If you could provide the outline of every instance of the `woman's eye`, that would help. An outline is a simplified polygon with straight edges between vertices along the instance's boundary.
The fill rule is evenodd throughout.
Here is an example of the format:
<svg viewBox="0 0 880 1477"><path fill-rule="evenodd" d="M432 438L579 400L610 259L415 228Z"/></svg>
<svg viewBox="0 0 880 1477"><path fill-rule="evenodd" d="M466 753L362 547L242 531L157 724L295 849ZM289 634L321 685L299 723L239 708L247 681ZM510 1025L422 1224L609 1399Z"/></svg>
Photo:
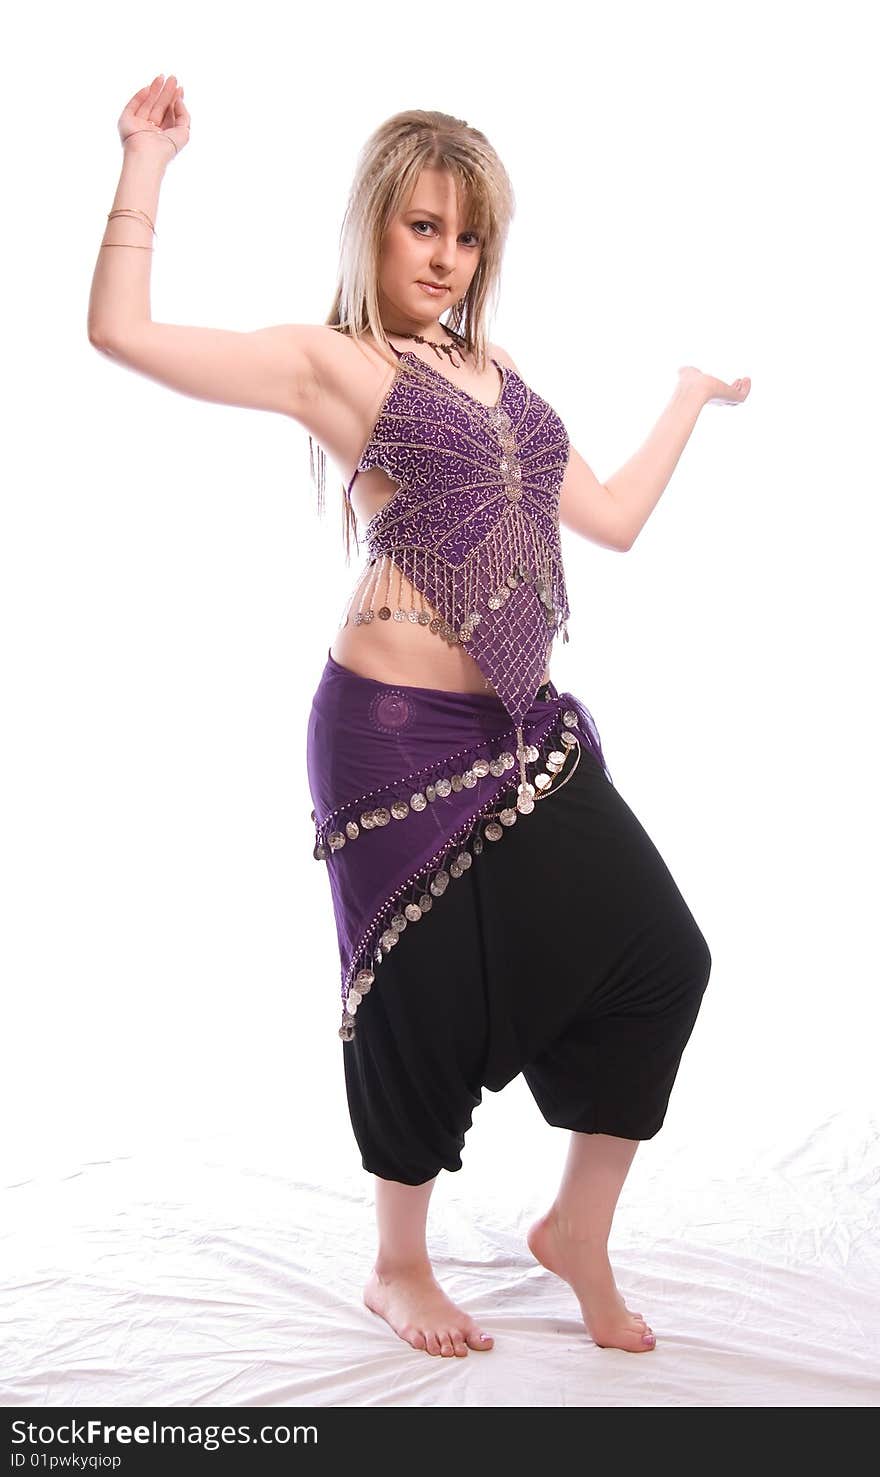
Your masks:
<svg viewBox="0 0 880 1477"><path fill-rule="evenodd" d="M433 223L426 221L418 221L413 224L413 229L419 234L424 234L416 228L425 225L432 229ZM467 232L463 234L471 238L471 243L475 246L479 244L479 238L475 232Z"/></svg>

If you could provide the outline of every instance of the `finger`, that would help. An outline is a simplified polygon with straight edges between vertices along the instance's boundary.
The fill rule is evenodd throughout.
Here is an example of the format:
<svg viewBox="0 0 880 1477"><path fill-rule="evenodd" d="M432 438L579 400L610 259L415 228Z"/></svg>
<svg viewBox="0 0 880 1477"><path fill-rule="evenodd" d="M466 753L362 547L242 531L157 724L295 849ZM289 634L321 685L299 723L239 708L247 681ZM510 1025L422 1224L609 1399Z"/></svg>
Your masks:
<svg viewBox="0 0 880 1477"><path fill-rule="evenodd" d="M182 114L181 88L177 87L169 103L167 113L170 125L172 126L183 121Z"/></svg>
<svg viewBox="0 0 880 1477"><path fill-rule="evenodd" d="M125 106L126 109L131 108L145 98L149 90L149 87L144 87L133 95Z"/></svg>
<svg viewBox="0 0 880 1477"><path fill-rule="evenodd" d="M167 104L167 89L168 83L162 73L152 84L148 101L147 117L158 125L164 115Z"/></svg>
<svg viewBox="0 0 880 1477"><path fill-rule="evenodd" d="M143 90L140 104L136 112L138 117L142 119L150 119L152 105L160 90L162 78L160 73L152 82L149 87Z"/></svg>
<svg viewBox="0 0 880 1477"><path fill-rule="evenodd" d="M177 86L176 79L172 73L166 80L160 92L153 105L154 111L158 112L157 122L163 120L173 97Z"/></svg>

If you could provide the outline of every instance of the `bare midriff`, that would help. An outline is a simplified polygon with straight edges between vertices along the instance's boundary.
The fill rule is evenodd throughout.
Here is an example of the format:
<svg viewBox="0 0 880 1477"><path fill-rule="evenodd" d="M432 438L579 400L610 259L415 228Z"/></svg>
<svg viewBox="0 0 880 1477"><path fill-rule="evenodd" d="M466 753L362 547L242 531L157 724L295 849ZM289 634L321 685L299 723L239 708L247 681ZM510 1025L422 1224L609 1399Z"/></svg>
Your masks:
<svg viewBox="0 0 880 1477"><path fill-rule="evenodd" d="M373 621L357 626L350 620L339 628L329 652L333 659L359 675L383 682L426 687L442 690L494 694L495 690L485 677L476 661L462 645L453 645L425 626L405 621ZM402 603L417 605L435 615L434 609L412 586L409 580L400 571L400 587ZM366 569L352 598L352 611L356 608L368 576ZM549 666L541 679L542 683L550 681Z"/></svg>

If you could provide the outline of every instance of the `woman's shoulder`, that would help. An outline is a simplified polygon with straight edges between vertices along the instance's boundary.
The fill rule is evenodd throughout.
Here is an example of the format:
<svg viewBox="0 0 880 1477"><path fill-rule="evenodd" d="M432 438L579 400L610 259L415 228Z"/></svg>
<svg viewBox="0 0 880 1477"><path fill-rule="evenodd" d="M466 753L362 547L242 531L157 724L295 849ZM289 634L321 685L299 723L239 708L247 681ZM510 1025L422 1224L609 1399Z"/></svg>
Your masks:
<svg viewBox="0 0 880 1477"><path fill-rule="evenodd" d="M487 343L487 353L490 358L494 358L501 364L519 374L518 367L507 350L496 344L492 343Z"/></svg>

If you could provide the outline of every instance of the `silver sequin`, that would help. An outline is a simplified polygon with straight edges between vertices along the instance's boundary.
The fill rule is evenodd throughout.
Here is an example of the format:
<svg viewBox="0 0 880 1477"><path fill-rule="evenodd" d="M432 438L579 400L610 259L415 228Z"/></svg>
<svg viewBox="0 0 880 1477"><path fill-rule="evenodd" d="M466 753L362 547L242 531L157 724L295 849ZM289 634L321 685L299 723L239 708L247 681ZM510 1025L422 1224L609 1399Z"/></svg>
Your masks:
<svg viewBox="0 0 880 1477"><path fill-rule="evenodd" d="M495 821L491 821L486 826L484 830L484 834L487 839L493 841L500 839L503 833L503 827Z"/></svg>
<svg viewBox="0 0 880 1477"><path fill-rule="evenodd" d="M576 726L578 721L578 716L576 712L572 710L567 710L562 714L564 724L568 727Z"/></svg>
<svg viewBox="0 0 880 1477"><path fill-rule="evenodd" d="M415 792L410 799L410 806L415 811L421 811L425 809L428 802L422 792Z"/></svg>
<svg viewBox="0 0 880 1477"><path fill-rule="evenodd" d="M342 848L346 842L346 837L342 832L334 831L329 833L327 840L332 852L334 852Z"/></svg>
<svg viewBox="0 0 880 1477"><path fill-rule="evenodd" d="M452 788L451 781L447 778L442 778L435 783L436 795L446 798L450 793Z"/></svg>
<svg viewBox="0 0 880 1477"><path fill-rule="evenodd" d="M347 836L351 839L356 839L360 833L360 829L356 821L351 820L346 823L345 829Z"/></svg>
<svg viewBox="0 0 880 1477"><path fill-rule="evenodd" d="M400 800L395 800L391 806L391 813L394 818L399 820L405 818L409 813L409 806L407 802Z"/></svg>
<svg viewBox="0 0 880 1477"><path fill-rule="evenodd" d="M422 910L418 904L410 902L406 906L404 910L406 918L411 922L420 921L422 914Z"/></svg>

